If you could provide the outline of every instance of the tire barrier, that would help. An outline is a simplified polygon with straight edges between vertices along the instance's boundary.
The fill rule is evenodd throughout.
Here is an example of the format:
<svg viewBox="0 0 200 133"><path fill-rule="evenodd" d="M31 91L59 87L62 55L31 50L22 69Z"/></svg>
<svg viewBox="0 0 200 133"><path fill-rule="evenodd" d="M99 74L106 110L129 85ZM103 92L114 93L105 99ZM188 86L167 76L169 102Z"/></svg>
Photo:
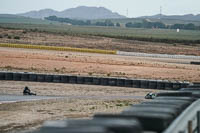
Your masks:
<svg viewBox="0 0 200 133"><path fill-rule="evenodd" d="M61 83L69 83L69 76L61 75Z"/></svg>
<svg viewBox="0 0 200 133"><path fill-rule="evenodd" d="M18 81L20 81L22 78L22 74L20 73L13 73L13 80Z"/></svg>
<svg viewBox="0 0 200 133"><path fill-rule="evenodd" d="M192 61L192 62L189 63L195 65L200 65L200 62L196 62Z"/></svg>
<svg viewBox="0 0 200 133"><path fill-rule="evenodd" d="M69 83L74 84L78 83L77 82L77 76L69 76Z"/></svg>
<svg viewBox="0 0 200 133"><path fill-rule="evenodd" d="M117 52L118 51L109 50L105 50L93 49L79 48L63 47L52 46L38 45L22 44L14 44L0 43L0 47L4 47L17 48L35 49L48 50L65 51L77 52L92 53L107 54L116 54Z"/></svg>
<svg viewBox="0 0 200 133"><path fill-rule="evenodd" d="M5 80L5 76L6 72L0 72L0 80Z"/></svg>
<svg viewBox="0 0 200 133"><path fill-rule="evenodd" d="M37 74L37 81L40 82L45 82L45 75L43 74Z"/></svg>
<svg viewBox="0 0 200 133"><path fill-rule="evenodd" d="M94 114L93 119L80 119L70 120L70 119L58 121L46 121L41 128L32 133L94 133L142 133L147 132L170 133L182 133L184 132L191 133L195 132L200 133L200 88L192 88L192 86L189 88L183 88L175 92L158 93L156 98L152 100L143 102L139 104L132 105L128 108L117 114L103 113ZM153 85L155 88L155 81L151 81ZM110 79L110 81L115 81L117 80Z"/></svg>
<svg viewBox="0 0 200 133"><path fill-rule="evenodd" d="M29 75L30 77L30 74L28 73L23 73L21 76L21 80L24 81L29 81L30 79Z"/></svg>
<svg viewBox="0 0 200 133"><path fill-rule="evenodd" d="M80 77L82 76L78 77L77 78L77 84L84 84L84 77Z"/></svg>
<svg viewBox="0 0 200 133"><path fill-rule="evenodd" d="M9 72L7 73L5 73L5 80L13 80L13 73Z"/></svg>
<svg viewBox="0 0 200 133"><path fill-rule="evenodd" d="M36 82L37 80L37 74L30 74L29 77L29 81L35 82L34 81Z"/></svg>
<svg viewBox="0 0 200 133"><path fill-rule="evenodd" d="M53 82L53 75L45 75L45 82Z"/></svg>
<svg viewBox="0 0 200 133"><path fill-rule="evenodd" d="M61 81L61 76L59 75L53 75L53 82L56 83L60 83Z"/></svg>
<svg viewBox="0 0 200 133"><path fill-rule="evenodd" d="M23 81L42 82L62 83L79 84L95 85L110 86L126 87L137 88L151 89L170 90L177 90L181 88L186 88L190 86L192 84L189 82L173 81L161 80L157 80L139 79L121 78L111 77L113 78L109 77L110 78L103 77L79 76L67 75L39 74L23 72L0 72L0 80L6 80Z"/></svg>

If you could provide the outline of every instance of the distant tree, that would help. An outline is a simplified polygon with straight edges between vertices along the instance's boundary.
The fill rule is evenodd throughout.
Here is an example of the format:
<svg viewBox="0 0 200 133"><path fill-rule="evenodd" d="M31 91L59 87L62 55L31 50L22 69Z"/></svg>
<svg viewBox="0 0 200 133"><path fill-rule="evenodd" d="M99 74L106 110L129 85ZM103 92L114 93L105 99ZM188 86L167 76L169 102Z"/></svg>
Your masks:
<svg viewBox="0 0 200 133"><path fill-rule="evenodd" d="M187 23L184 27L184 29L191 30L195 30L196 28L194 24L190 23L188 25Z"/></svg>
<svg viewBox="0 0 200 133"><path fill-rule="evenodd" d="M106 23L104 22L96 22L95 25L98 26L106 26Z"/></svg>
<svg viewBox="0 0 200 133"><path fill-rule="evenodd" d="M142 23L134 23L132 26L132 27L137 28L143 28L142 25L143 27Z"/></svg>
<svg viewBox="0 0 200 133"><path fill-rule="evenodd" d="M105 20L106 27L107 26L114 26L114 23L110 20Z"/></svg>
<svg viewBox="0 0 200 133"><path fill-rule="evenodd" d="M175 24L171 26L171 29L184 29L184 24Z"/></svg>
<svg viewBox="0 0 200 133"><path fill-rule="evenodd" d="M86 23L86 25L91 25L91 21L89 20L87 20Z"/></svg>
<svg viewBox="0 0 200 133"><path fill-rule="evenodd" d="M116 26L119 27L121 26L120 23L116 23Z"/></svg>
<svg viewBox="0 0 200 133"><path fill-rule="evenodd" d="M132 22L129 22L125 24L125 27L130 28L133 26Z"/></svg>
<svg viewBox="0 0 200 133"><path fill-rule="evenodd" d="M153 27L156 28L166 28L166 25L164 23L160 22L153 22Z"/></svg>

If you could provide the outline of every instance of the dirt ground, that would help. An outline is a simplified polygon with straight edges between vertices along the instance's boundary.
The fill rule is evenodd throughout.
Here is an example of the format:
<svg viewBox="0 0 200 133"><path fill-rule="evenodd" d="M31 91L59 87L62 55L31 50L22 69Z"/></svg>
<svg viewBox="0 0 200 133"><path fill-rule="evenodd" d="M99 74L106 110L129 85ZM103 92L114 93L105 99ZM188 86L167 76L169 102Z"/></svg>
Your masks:
<svg viewBox="0 0 200 133"><path fill-rule="evenodd" d="M29 86L33 92L45 96L66 96L66 98L60 99L25 102L21 102L5 104L0 104L0 132L12 132L16 133L26 130L38 129L45 120L60 120L68 118L88 118L97 112L105 112L118 113L132 104L136 104L144 101L143 97L149 92L159 92L158 90L127 88L118 87L98 86L64 84L42 83L24 82L4 81L0 81L0 94L20 95L24 86ZM85 75L96 76L119 77L137 78L154 79L179 80L183 81L200 82L200 70L199 66L189 64L190 60L165 59L137 57L111 55L80 53L54 51L10 48L0 48L0 71L15 71L60 74ZM172 44L154 43L135 41L129 41L99 37L86 36L80 37L75 37L64 35L59 35L43 33L29 32L25 32L21 30L10 30L0 29L0 43L22 43L63 46L86 48L106 49L137 52L154 53L179 54L200 55L200 49L199 45L189 46L177 44ZM135 99L123 99L117 98L117 96L140 96L143 98ZM92 96L96 97L105 96L109 97L116 96L115 99L107 99L89 98ZM88 98L71 98L70 96L88 96ZM13 38L15 36L20 36L19 40ZM12 39L7 39L10 35Z"/></svg>
<svg viewBox="0 0 200 133"><path fill-rule="evenodd" d="M37 50L24 49L6 48L0 48L0 56L1 54L0 62L0 70L13 71L23 71L42 73L51 73L68 74L83 75L98 76L121 77L137 78L152 79L179 80L183 81L198 82L200 81L200 69L198 65L190 65L188 60L161 59L153 58L148 58L125 56L114 55L92 54L83 53L61 52L57 51Z"/></svg>
<svg viewBox="0 0 200 133"><path fill-rule="evenodd" d="M0 34L2 38L0 38L0 42L3 43L13 43L34 44L40 45L59 46L64 46L80 48L93 48L100 49L115 50L133 52L155 53L170 54L179 54L192 55L196 55L200 56L200 44L189 45L175 44L157 43L138 41L133 40L129 40L115 39L102 37L88 36L83 36L79 37L73 36L55 34L43 33L33 32L29 32L21 30L16 30L4 29L0 28ZM20 39L14 39L15 36L20 37ZM10 35L11 39L8 39Z"/></svg>
<svg viewBox="0 0 200 133"><path fill-rule="evenodd" d="M132 104L136 104L144 101L144 96L149 92L161 92L158 90L143 89L131 88L115 87L101 86L83 85L61 84L36 83L32 82L26 82L4 81L0 81L0 94L8 94L21 95L24 86L30 86L31 91L35 92L39 95L48 96L48 95L61 96L66 96L66 98L50 100L46 100L26 102L21 102L4 104L0 104L0 132L8 132L17 133L17 132L33 130L39 128L45 120L60 120L68 118L90 118L95 113L101 112L112 113L118 113L127 108ZM142 98L136 99L121 99L119 98L113 99L83 98L85 99L70 98L67 96L74 96L80 95L78 96L142 96Z"/></svg>

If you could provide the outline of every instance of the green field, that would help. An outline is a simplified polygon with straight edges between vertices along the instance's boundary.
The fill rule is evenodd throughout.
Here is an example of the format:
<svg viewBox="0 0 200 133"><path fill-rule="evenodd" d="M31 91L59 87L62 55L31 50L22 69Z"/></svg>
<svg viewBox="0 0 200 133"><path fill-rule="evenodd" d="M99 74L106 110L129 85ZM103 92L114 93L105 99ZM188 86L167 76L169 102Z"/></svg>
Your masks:
<svg viewBox="0 0 200 133"><path fill-rule="evenodd" d="M0 14L0 23L18 23L33 24L49 24L54 23L54 24L58 22L47 21L49 20L36 19L25 17L19 16L8 14Z"/></svg>
<svg viewBox="0 0 200 133"><path fill-rule="evenodd" d="M189 21L191 20L186 21L174 19L148 19L149 21L154 22L161 22L167 25L171 25L179 23L177 24L185 24L192 23L196 25L196 26L200 26L200 21ZM119 23L123 26L125 26L125 24L129 22L136 23L140 23L145 19L141 18L126 18L122 19L109 19L114 23ZM93 20L92 23L95 23L99 21L103 22L106 20L104 19L100 20Z"/></svg>
<svg viewBox="0 0 200 133"><path fill-rule="evenodd" d="M90 35L107 37L132 40L147 41L156 42L177 43L184 43L188 44L192 43L196 43L200 44L200 31L188 30L182 30L178 33L177 34L176 30L162 29L143 29L129 28L125 28L119 27L121 28L113 27L106 27L76 26L71 26L64 24L15 24L9 23L11 24L5 23L0 23L0 27L5 28L21 29L34 31L41 32L46 32L60 34L65 34L75 36L86 35Z"/></svg>

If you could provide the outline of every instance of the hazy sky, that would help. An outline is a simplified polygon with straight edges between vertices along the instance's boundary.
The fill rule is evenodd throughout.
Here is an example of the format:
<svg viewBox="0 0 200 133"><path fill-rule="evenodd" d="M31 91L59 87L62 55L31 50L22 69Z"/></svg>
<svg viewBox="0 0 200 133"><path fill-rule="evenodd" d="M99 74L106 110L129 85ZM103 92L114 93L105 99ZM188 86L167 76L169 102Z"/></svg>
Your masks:
<svg viewBox="0 0 200 133"><path fill-rule="evenodd" d="M0 0L0 14L5 13L13 14L17 13L21 13L33 10L38 10L46 8L49 8L54 9L60 11L70 8L76 7L79 6L98 6L105 7L115 12L117 12L121 14L126 16L127 14L127 8L128 10L128 17L134 17L148 15L154 15L159 13L160 11L160 6L162 6L162 13L165 14L169 15L178 14L200 14L200 0Z"/></svg>

